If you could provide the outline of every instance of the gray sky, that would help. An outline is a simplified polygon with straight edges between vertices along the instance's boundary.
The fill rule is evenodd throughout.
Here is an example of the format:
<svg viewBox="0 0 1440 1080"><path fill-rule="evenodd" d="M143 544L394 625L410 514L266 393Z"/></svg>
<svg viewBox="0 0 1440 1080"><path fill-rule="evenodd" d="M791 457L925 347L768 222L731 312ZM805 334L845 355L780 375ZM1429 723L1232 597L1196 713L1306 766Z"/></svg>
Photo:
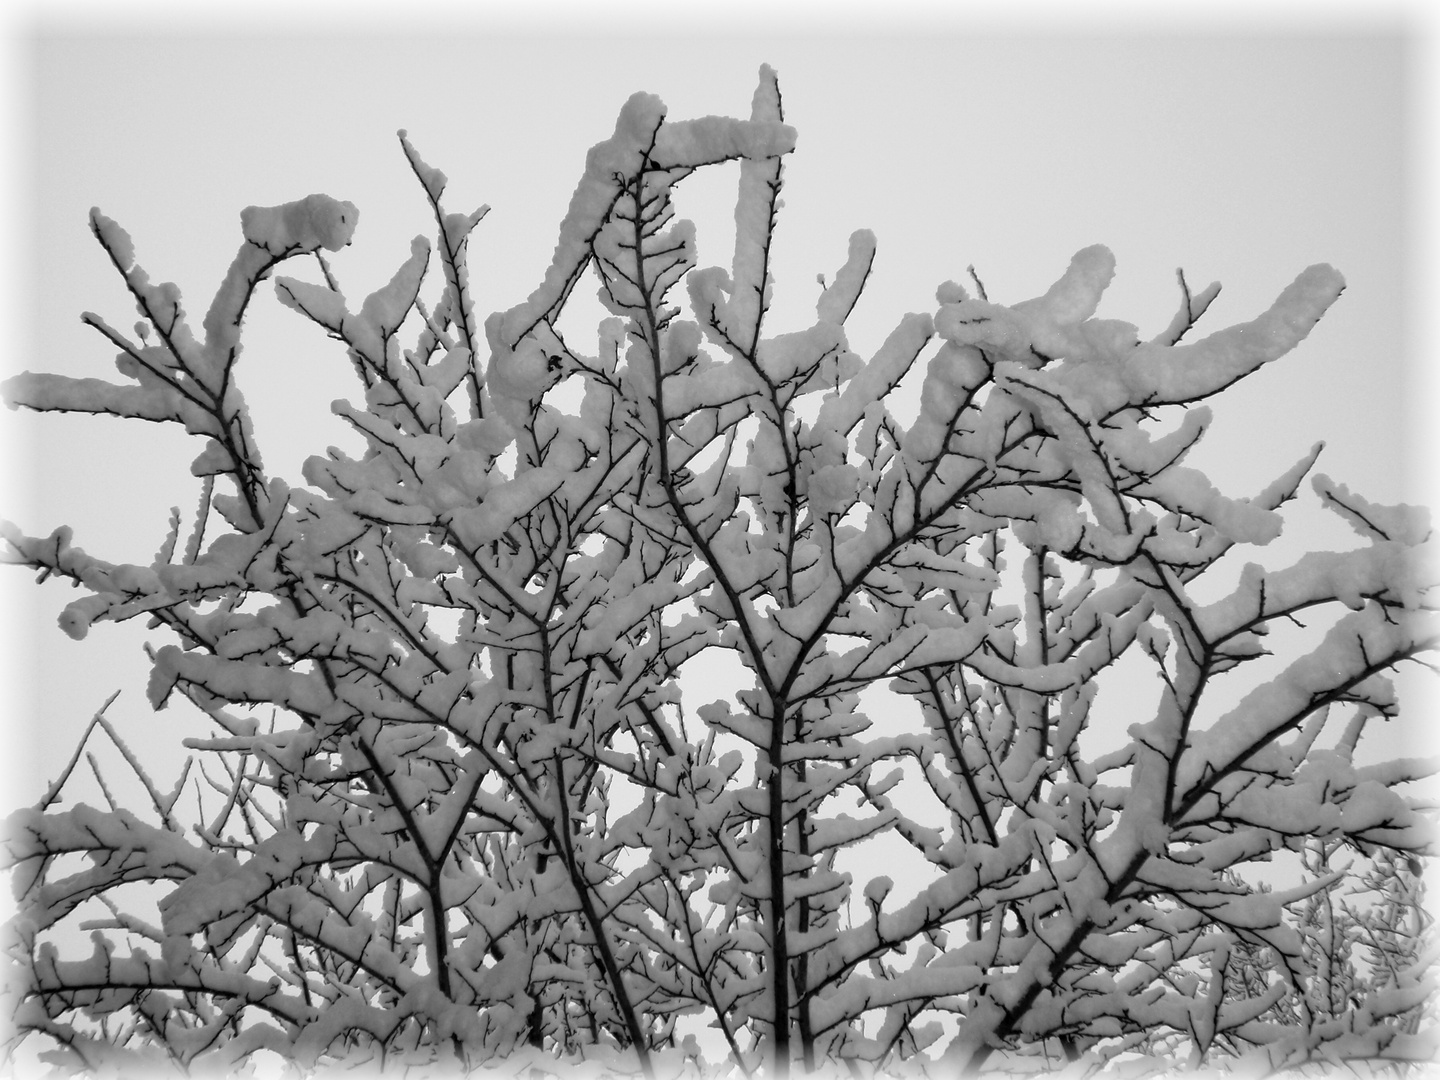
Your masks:
<svg viewBox="0 0 1440 1080"><path fill-rule="evenodd" d="M795 5L765 23L752 7L730 23L667 23L656 7L638 24L672 28L673 37L630 39L602 31L577 8L549 7L526 23L510 8L378 26L372 18L342 23L339 7L300 4L275 37L280 5L247 22L194 24L135 12L128 24L91 16L15 32L11 112L9 345L0 366L115 379L113 349L77 319L87 309L128 328L134 308L85 224L93 204L127 228L152 279L178 282L197 321L240 242L239 209L326 192L361 208L355 243L332 262L345 294L358 299L385 282L433 221L394 135L403 126L424 158L450 175L447 209L493 208L471 239L472 287L483 312L512 306L540 280L588 146L610 135L621 103L637 89L659 93L673 116L746 115L762 61L778 69L787 118L798 130L777 242L775 331L808 325L818 285L843 262L850 231L866 226L878 235L877 270L850 324L852 347L867 356L906 310L933 310L935 286L974 265L993 299L1007 304L1043 293L1080 247L1102 241L1116 253L1119 273L1099 313L1158 333L1177 305L1176 267L1198 288L1218 278L1225 286L1200 331L1253 318L1309 263L1331 262L1347 276L1347 292L1298 351L1220 398L1208 442L1192 459L1233 495L1255 492L1323 437L1329 444L1318 468L1378 501L1426 501L1419 432L1433 398L1430 285L1418 265L1429 243L1422 184L1435 182L1427 150L1429 49L1400 7L1360 22L1353 7L1260 6L1260 20L1219 11L1147 23L1133 9L1091 4L1093 24L1036 17L1054 9L1023 3L1009 24L984 9L896 6L881 18L854 8ZM106 559L148 562L163 538L171 505L191 515L200 489L187 470L197 447L156 425L6 412L1 514L37 536L71 523L79 545ZM157 748L196 731L145 704L144 626L99 624L81 644L64 637L53 620L76 592L14 572L0 576L9 643L0 714L37 763L12 779L14 802L34 799L91 713L117 688L111 720ZM342 349L276 301L264 286L248 318L242 380L269 471L297 482L304 457L356 442L329 412L330 400L355 392ZM679 209L698 222L701 265L729 262L734 167L683 183ZM1268 561L1308 548L1351 545L1347 530L1302 507Z"/></svg>

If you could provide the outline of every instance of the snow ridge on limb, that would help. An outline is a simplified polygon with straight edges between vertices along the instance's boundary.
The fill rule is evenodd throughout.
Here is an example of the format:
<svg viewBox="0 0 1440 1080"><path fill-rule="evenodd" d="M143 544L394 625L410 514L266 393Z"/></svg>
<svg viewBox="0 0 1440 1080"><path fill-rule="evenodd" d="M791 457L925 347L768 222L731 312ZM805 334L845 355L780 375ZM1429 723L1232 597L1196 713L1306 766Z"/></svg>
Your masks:
<svg viewBox="0 0 1440 1080"><path fill-rule="evenodd" d="M354 205L323 194L313 194L301 200L272 207L248 207L240 213L244 240L211 304L203 322L206 354L217 371L226 371L237 355L241 319L255 288L277 262L296 255L313 253L322 248L336 252L348 245L358 222L358 211Z"/></svg>
<svg viewBox="0 0 1440 1080"><path fill-rule="evenodd" d="M834 280L824 288L816 306L817 315L821 321L843 324L855 305L867 281L876 254L876 238L871 230L863 229L853 232L849 241L847 260L836 274Z"/></svg>
<svg viewBox="0 0 1440 1080"><path fill-rule="evenodd" d="M512 348L541 321L551 321L568 296L590 260L590 246L620 193L615 178L632 176L641 167L666 111L662 101L652 94L636 93L621 108L613 137L592 147L587 154L583 177L576 189L560 227L560 235L542 283L524 303L504 313L495 313L485 323L493 348L499 346Z"/></svg>
<svg viewBox="0 0 1440 1080"><path fill-rule="evenodd" d="M1391 506L1377 505L1350 491L1345 485L1334 482L1322 473L1313 478L1312 485L1326 507L1346 519L1360 536L1373 541L1388 541L1410 547L1426 543L1432 536L1429 508L1405 505Z"/></svg>
<svg viewBox="0 0 1440 1080"><path fill-rule="evenodd" d="M279 278L276 282L276 295L283 304L305 315L354 349L369 367L378 373L386 373L386 344L404 321L415 302L430 255L430 245L424 237L416 237L411 243L411 255L386 286L367 297L358 313L352 314L346 308L343 294L327 288L289 278Z"/></svg>
<svg viewBox="0 0 1440 1080"><path fill-rule="evenodd" d="M1094 314L1105 291L1115 276L1115 258L1105 245L1093 245L1075 253L1065 272L1042 297L1016 304L1012 310L1034 316L1057 327L1073 326L1089 320Z"/></svg>
<svg viewBox="0 0 1440 1080"><path fill-rule="evenodd" d="M716 302L713 319L716 327L739 353L753 355L757 344L762 314L769 306L769 265L771 236L776 223L776 214L782 174L782 161L778 154L768 158L747 157L740 164L741 176L734 215L736 234L727 302ZM752 101L751 122L780 124L783 118L778 82L774 71L767 66L761 67L760 80ZM793 131L789 142L793 148Z"/></svg>
<svg viewBox="0 0 1440 1080"><path fill-rule="evenodd" d="M241 213L242 229L247 243L266 250L273 256L296 249L306 253L322 248L337 252L350 243L358 221L358 211L352 203L341 201L324 194L313 194L303 199L273 207L248 206Z"/></svg>
<svg viewBox="0 0 1440 1080"><path fill-rule="evenodd" d="M402 147L413 170L425 189L438 225L442 267L449 287L434 317L440 324L451 323L458 328L462 350L450 350L457 355L457 365L467 368L472 415L478 418L483 414L482 378L475 360L477 353L477 322L469 289L468 258L468 237L489 210L488 205L482 205L470 214L446 213L439 200L448 182L444 173L426 164L410 142L405 130L397 133ZM436 343L422 335L419 351L429 353ZM432 329L431 334L437 338L441 336Z"/></svg>
<svg viewBox="0 0 1440 1080"><path fill-rule="evenodd" d="M1208 396L1290 351L1304 339L1345 287L1344 278L1329 265L1319 264L1309 267L1281 292L1272 306L1256 319L1215 333L1189 346L1174 345L1169 353L1159 354L1155 346L1141 345L1125 363L1122 378L1130 393L1130 404L1175 404Z"/></svg>
<svg viewBox="0 0 1440 1080"><path fill-rule="evenodd" d="M588 151L584 173L562 221L554 255L542 283L525 302L500 316L491 341L512 349L541 321L551 322L590 261L592 243L621 193L616 179L634 177L646 165L662 170L687 170L736 158L751 160L778 156L793 149L795 131L777 121L742 121L716 117L673 124L665 123L665 106L657 96L637 92L622 107L613 136Z"/></svg>

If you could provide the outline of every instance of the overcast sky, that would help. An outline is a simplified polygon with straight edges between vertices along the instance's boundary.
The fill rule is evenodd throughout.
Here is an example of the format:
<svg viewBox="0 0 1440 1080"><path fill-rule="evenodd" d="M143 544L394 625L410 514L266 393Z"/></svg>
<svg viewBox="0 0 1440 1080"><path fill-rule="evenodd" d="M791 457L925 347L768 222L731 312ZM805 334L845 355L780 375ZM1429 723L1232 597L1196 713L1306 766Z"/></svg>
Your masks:
<svg viewBox="0 0 1440 1080"><path fill-rule="evenodd" d="M471 239L472 286L484 312L514 305L539 282L588 147L611 134L620 104L637 89L658 93L675 117L747 113L761 62L775 66L799 147L789 160L776 259L777 330L807 326L822 274L839 268L852 229L872 228L880 244L874 277L850 324L852 347L867 356L904 312L933 310L935 287L973 264L993 299L1007 304L1043 293L1079 248L1100 241L1115 251L1119 273L1099 313L1158 333L1177 305L1176 267L1198 288L1218 278L1225 286L1201 330L1254 317L1309 263L1330 262L1347 276L1347 292L1298 351L1219 399L1209 441L1194 458L1227 493L1251 494L1325 438L1319 469L1380 501L1424 501L1427 452L1418 441L1433 397L1432 285L1421 267L1429 220L1418 195L1435 181L1421 133L1431 119L1422 83L1434 73L1402 8L1360 21L1355 8L1323 8L1326 18L1213 16L1145 23L1132 10L1093 5L1097 20L1061 22L1029 4L1009 23L966 4L967 19L894 4L883 18L851 8L793 7L767 25L753 7L734 23L668 24L658 8L633 21L673 37L625 37L558 7L525 24L508 8L468 22L449 15L386 26L301 4L276 37L277 9L235 25L88 19L18 29L12 108L9 340L0 367L114 378L113 349L77 318L86 309L128 328L134 309L85 223L93 204L127 228L152 279L177 281L198 320L240 242L239 210L324 192L356 203L361 215L353 246L332 260L343 291L358 299L385 282L433 222L394 135L399 127L450 180L447 209L493 208ZM71 523L77 544L108 560L150 562L173 504L192 514L199 488L187 468L196 451L182 435L142 423L7 413L2 516L38 535ZM0 578L11 664L0 709L37 764L15 778L14 801L31 801L91 713L117 688L111 719L156 746L196 733L144 704L144 626L102 624L81 644L64 637L53 621L72 591L13 572ZM249 314L241 376L269 471L298 483L300 462L329 445L356 446L328 407L355 387L341 349L274 299L267 285ZM683 183L679 209L698 222L701 265L729 261L735 170L729 166ZM1350 543L1304 507L1274 553Z"/></svg>

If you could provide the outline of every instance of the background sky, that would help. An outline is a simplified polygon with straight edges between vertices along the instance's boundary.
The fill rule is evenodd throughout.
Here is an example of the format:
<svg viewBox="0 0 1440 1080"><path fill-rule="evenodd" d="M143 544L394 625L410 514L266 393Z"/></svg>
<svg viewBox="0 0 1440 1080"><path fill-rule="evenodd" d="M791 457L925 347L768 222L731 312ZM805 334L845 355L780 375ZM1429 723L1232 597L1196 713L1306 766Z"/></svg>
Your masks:
<svg viewBox="0 0 1440 1080"><path fill-rule="evenodd" d="M93 204L127 228L152 279L178 282L197 323L240 242L239 210L325 192L360 207L355 243L331 261L342 288L354 302L385 282L434 222L394 134L399 127L450 180L446 209L493 208L471 239L472 289L482 313L516 304L540 281L588 147L610 135L620 106L637 89L658 93L675 117L747 115L761 62L774 65L799 146L789 160L775 259L776 332L812 322L818 274L834 275L854 228L874 230L879 254L869 286L849 325L852 347L867 357L906 311L933 311L936 286L974 266L993 300L1008 304L1043 293L1079 248L1100 241L1115 251L1119 272L1099 312L1157 334L1178 305L1177 266L1197 290L1216 278L1225 285L1199 332L1254 318L1308 264L1329 261L1347 276L1348 290L1300 349L1220 397L1209 438L1191 458L1227 493L1252 494L1324 438L1320 469L1376 501L1430 501L1434 348L1427 193L1436 181L1428 156L1430 43L1410 8L1347 6L1176 6L1162 22L1138 8L1011 6L1008 21L989 8L782 6L780 15L742 6L684 23L656 7L604 26L580 8L475 8L479 15L417 5L410 20L385 22L370 8L270 6L245 21L190 23L177 11L94 9L12 27L10 211L3 247L11 263L0 375L27 369L114 379L113 348L78 320L85 309L128 328L134 308L86 225ZM145 702L144 625L98 625L83 643L64 637L54 618L79 593L16 571L0 574L0 618L8 635L0 705L12 771L6 807L36 799L97 707L118 688L109 718L141 746L167 788L181 737L199 733L179 707L155 715ZM170 506L192 515L200 485L187 471L197 448L183 434L131 421L3 412L0 514L35 536L69 523L80 546L107 560L149 562L164 537ZM329 445L357 448L328 405L356 387L341 349L263 288L248 315L241 375L268 470L298 483L300 462ZM728 264L733 238L734 165L687 179L676 202L698 225L701 265ZM1354 536L1316 511L1309 488L1286 533L1263 557L1278 565L1305 549L1353 546ZM578 346L594 340L577 329L600 310L592 303L565 325Z"/></svg>

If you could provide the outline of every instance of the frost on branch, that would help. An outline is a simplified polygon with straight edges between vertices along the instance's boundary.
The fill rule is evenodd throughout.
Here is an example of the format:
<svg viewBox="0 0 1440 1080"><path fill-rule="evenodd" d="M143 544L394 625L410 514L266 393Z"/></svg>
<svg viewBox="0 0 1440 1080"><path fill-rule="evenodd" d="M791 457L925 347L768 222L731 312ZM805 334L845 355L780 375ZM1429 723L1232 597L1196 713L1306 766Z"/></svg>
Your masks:
<svg viewBox="0 0 1440 1080"><path fill-rule="evenodd" d="M1095 314L1116 262L1103 246L1081 250L1044 296L1007 305L943 282L933 313L902 316L873 356L852 351L846 330L878 253L874 235L855 230L808 326L773 328L771 270L790 129L774 71L763 68L748 119L671 120L653 95L631 97L610 138L591 149L544 278L522 303L478 321L466 263L484 213L445 210L446 179L401 132L401 148L435 216L436 239L415 238L390 281L356 304L339 287L356 208L324 196L242 213L243 242L196 335L173 284L152 285L126 232L96 210L90 224L150 329L135 340L91 314L127 382L24 374L5 384L10 404L176 423L199 439L200 510L191 524L174 511L151 565L112 564L79 548L65 526L40 539L6 525L10 559L82 589L60 620L69 635L142 615L153 630L151 704L186 698L212 722L187 740L197 765L164 794L102 716L86 732L114 740L150 801L102 810L68 799L79 754L38 805L10 818L8 854L22 910L11 929L18 1031L68 1066L237 1068L263 1051L312 1066L517 1068L554 1059L640 1073L1031 1069L1062 1061L1120 1070L1179 1060L1216 1067L1427 1058L1435 1047L1420 871L1433 841L1418 783L1433 766L1371 751L1374 728L1409 723L1390 676L1435 650L1429 515L1419 508L1380 506L1321 476L1313 492L1356 529L1361 546L1266 568L1254 552L1278 536L1321 447L1251 495L1226 493L1185 459L1210 428L1210 398L1299 345L1343 288L1332 268L1308 268L1253 320L1182 344L1219 290L1182 291L1180 310L1155 339ZM335 339L359 386L334 407L366 449L309 458L301 482L267 475L241 393L243 317L276 264L300 255L273 289L317 347ZM698 267L693 225L677 218L671 194L695 169L737 160L736 245L729 267ZM609 313L591 346L556 329L571 293L588 275ZM897 386L920 364L919 414L895 407ZM696 676L727 652L742 675L730 686ZM1282 622L1306 629L1272 657L1268 630ZM1114 678L1142 668L1155 678L1127 695ZM552 387L574 377L584 390L572 405Z"/></svg>

